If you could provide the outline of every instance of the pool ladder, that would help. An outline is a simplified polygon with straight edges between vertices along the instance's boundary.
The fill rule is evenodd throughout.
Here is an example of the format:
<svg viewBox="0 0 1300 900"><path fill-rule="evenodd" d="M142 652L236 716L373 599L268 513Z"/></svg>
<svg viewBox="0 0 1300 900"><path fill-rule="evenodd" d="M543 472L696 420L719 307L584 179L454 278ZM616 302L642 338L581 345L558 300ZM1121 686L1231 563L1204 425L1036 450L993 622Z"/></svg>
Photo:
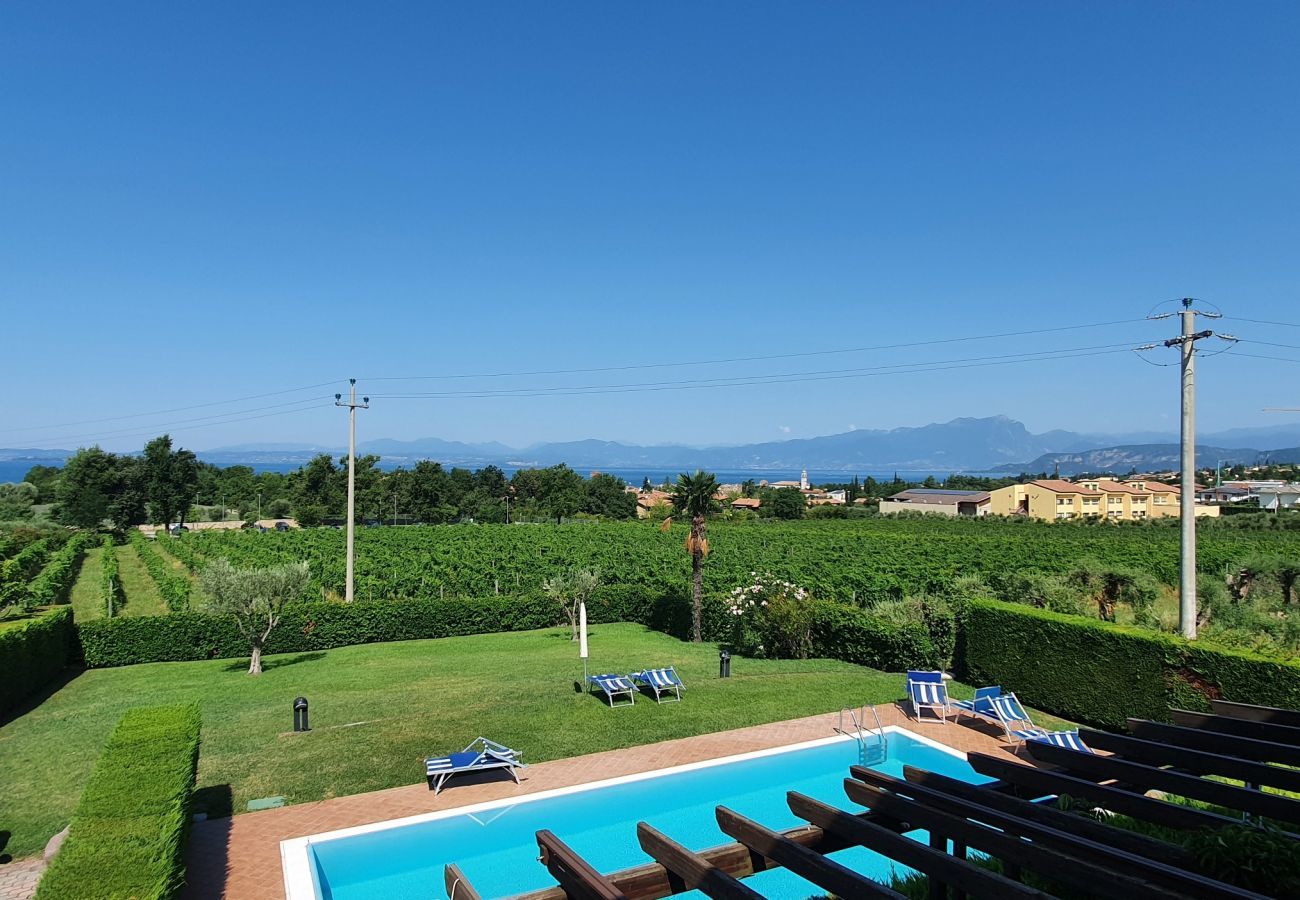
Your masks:
<svg viewBox="0 0 1300 900"><path fill-rule="evenodd" d="M874 706L864 705L861 712L850 707L844 707L840 710L837 725L834 730L838 733L853 737L857 741L864 764L875 764L883 761L887 756L888 740L881 721ZM876 724L874 733L865 729L864 724L868 710ZM874 735L876 741L868 745L868 735ZM845 716L846 712L848 716L850 729L845 727Z"/></svg>

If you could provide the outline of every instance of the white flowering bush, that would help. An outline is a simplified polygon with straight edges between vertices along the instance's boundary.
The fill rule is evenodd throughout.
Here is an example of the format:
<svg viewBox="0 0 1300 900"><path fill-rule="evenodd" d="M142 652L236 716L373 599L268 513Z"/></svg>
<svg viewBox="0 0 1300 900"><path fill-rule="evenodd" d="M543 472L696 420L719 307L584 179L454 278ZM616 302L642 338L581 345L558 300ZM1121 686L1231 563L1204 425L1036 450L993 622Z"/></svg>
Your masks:
<svg viewBox="0 0 1300 900"><path fill-rule="evenodd" d="M727 607L732 620L731 646L735 652L755 658L808 658L812 649L813 601L805 588L767 573L750 572L751 583L733 588L727 599Z"/></svg>

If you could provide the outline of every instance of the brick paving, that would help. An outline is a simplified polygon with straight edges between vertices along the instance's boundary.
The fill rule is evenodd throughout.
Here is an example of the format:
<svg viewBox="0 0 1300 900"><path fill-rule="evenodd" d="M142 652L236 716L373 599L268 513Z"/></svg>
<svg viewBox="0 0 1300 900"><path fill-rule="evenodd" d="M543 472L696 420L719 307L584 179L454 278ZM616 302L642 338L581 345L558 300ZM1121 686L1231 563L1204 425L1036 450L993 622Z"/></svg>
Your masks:
<svg viewBox="0 0 1300 900"><path fill-rule="evenodd" d="M47 865L43 858L38 857L0 865L0 900L29 900L34 894L40 877Z"/></svg>
<svg viewBox="0 0 1300 900"><path fill-rule="evenodd" d="M822 715L536 764L522 770L520 786L499 772L453 779L449 787L436 797L424 783L196 823L192 833L187 856L187 883L183 900L284 900L279 844L281 840L601 780L831 736L837 718L835 714ZM897 704L875 707L884 725L898 725L963 752L980 751L1014 758L996 730L965 717L960 724L918 723L908 718ZM0 892L0 900L12 899Z"/></svg>

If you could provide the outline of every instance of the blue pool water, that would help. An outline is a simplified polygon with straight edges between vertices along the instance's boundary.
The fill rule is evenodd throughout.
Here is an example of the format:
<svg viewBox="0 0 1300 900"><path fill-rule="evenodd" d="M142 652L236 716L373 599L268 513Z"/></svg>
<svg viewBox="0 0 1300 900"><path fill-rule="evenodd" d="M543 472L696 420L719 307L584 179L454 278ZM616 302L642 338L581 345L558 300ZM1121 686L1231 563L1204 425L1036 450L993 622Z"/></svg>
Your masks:
<svg viewBox="0 0 1300 900"><path fill-rule="evenodd" d="M842 785L851 765L865 761L855 740L836 742L563 795L310 844L309 850L321 900L357 900L380 897L389 900L426 900L445 897L443 870L447 863L457 863L469 881L485 898L507 896L556 884L537 859L536 831L548 828L603 873L651 862L636 841L635 824L643 820L695 851L731 841L716 825L715 807L721 804L776 830L807 824L789 812L785 793L793 789L846 810L861 810L846 798ZM985 782L963 759L897 732L888 735L888 756L871 767L901 777L904 763L974 783ZM764 896L802 900L818 892L811 885L786 871L770 871L745 880ZM858 871L877 877L887 876L891 862L864 849L849 849L833 856Z"/></svg>

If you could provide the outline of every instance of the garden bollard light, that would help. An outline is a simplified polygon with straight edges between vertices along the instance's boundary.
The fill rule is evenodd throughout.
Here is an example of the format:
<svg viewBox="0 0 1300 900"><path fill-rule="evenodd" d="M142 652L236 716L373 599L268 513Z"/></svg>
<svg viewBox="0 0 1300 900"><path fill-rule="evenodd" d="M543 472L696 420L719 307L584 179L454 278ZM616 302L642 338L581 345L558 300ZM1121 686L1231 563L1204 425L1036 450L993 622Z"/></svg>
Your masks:
<svg viewBox="0 0 1300 900"><path fill-rule="evenodd" d="M294 700L293 704L294 718L294 732L305 732L310 731L308 716L308 702L306 698L300 696Z"/></svg>
<svg viewBox="0 0 1300 900"><path fill-rule="evenodd" d="M731 655L728 650L724 649L719 651L719 659L720 663L719 670L719 678L730 678L731 659Z"/></svg>

